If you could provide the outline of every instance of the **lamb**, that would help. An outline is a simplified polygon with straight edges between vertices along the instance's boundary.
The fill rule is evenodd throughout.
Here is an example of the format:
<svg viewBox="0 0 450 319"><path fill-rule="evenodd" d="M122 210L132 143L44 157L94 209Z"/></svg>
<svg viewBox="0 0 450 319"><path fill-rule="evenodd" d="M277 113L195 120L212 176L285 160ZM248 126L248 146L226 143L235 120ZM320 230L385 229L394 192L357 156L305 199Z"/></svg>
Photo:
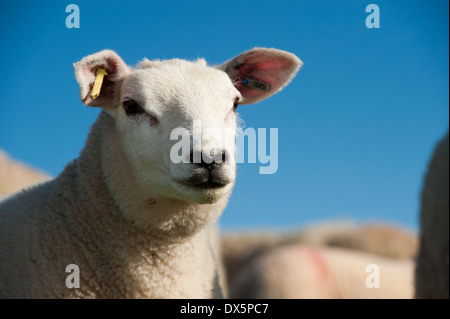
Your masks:
<svg viewBox="0 0 450 319"><path fill-rule="evenodd" d="M230 287L230 298L269 299L376 299L408 299L413 297L413 260L399 260L362 252L339 248L321 247L299 244L294 244L275 249L256 258L242 270Z"/></svg>
<svg viewBox="0 0 450 319"><path fill-rule="evenodd" d="M448 133L437 145L429 165L424 181L421 197L420 226L420 245L415 274L416 298L432 298L449 299L449 138Z"/></svg>
<svg viewBox="0 0 450 319"><path fill-rule="evenodd" d="M88 56L74 64L82 102L88 106L101 107L102 111L92 127L86 143L79 157L68 164L59 176L48 182L10 197L0 204L0 298L203 298L220 297L217 262L212 243L216 222L226 205L235 182L236 164L231 159L235 158L236 105L254 103L277 93L292 80L303 63L293 54L276 49L254 48L218 66L209 67L203 59L192 62L178 59L159 61L142 60L135 69L127 65L115 51L105 50ZM180 127L192 138L194 120L202 121L201 139L185 154L181 163L172 161L171 150L179 141L170 137ZM217 128L228 142L224 145L220 136L210 134L208 128ZM66 273L67 265L79 269ZM196 154L201 154L201 161L195 161Z"/></svg>

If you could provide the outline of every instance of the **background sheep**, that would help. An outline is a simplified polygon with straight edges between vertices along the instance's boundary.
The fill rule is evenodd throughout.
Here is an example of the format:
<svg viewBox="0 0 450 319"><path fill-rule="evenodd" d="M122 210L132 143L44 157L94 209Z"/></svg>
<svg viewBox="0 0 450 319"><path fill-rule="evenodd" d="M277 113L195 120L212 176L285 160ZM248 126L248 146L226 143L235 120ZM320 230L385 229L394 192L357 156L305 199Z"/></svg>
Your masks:
<svg viewBox="0 0 450 319"><path fill-rule="evenodd" d="M161 298L206 298L220 295L218 288L218 269L212 241L215 223L225 207L234 184L236 163L228 160L235 157L236 108L238 104L254 103L279 91L292 80L302 63L294 54L278 50L257 48L248 51L215 68L208 67L203 59L193 62L175 59L167 61L142 61L135 70L127 66L115 52L107 50L88 56L74 65L76 78L80 86L80 98L86 105L102 107L102 111L92 128L86 143L78 159L70 163L57 178L5 200L0 206L0 297ZM201 139L184 154L181 163L174 162L171 152L176 143L172 136L174 129L185 128L190 142L195 119L202 122ZM68 289L66 267L72 264L78 265L80 278L79 288ZM107 72L97 98L93 89L100 68ZM207 129L212 127L219 129L221 134L212 136ZM201 154L201 161L194 163L196 153ZM265 87L250 85L259 80ZM222 136L229 138L222 144Z"/></svg>
<svg viewBox="0 0 450 319"><path fill-rule="evenodd" d="M418 257L415 277L416 293L416 298L449 298L449 137L447 132L446 137L437 145L429 165L424 181L422 192L420 218L421 231L420 238L420 247Z"/></svg>
<svg viewBox="0 0 450 319"><path fill-rule="evenodd" d="M25 164L15 161L8 156L4 151L0 150L0 195L6 196L16 192L24 188L34 184L48 180L51 177L41 172L36 170Z"/></svg>
<svg viewBox="0 0 450 319"><path fill-rule="evenodd" d="M335 298L353 299L360 298L413 298L413 262L409 260L398 260L356 251L333 248L318 247L296 244L275 249L255 259L244 268L230 287L230 298L281 298L285 299L296 298L316 298L320 299ZM373 269L367 267L374 264L379 267L379 283L371 277L374 273ZM369 280L369 287L365 284ZM379 286L370 286L374 284L379 284Z"/></svg>
<svg viewBox="0 0 450 319"><path fill-rule="evenodd" d="M232 286L237 274L257 257L282 246L293 244L305 244L317 246L337 247L355 250L398 259L411 259L416 255L418 243L417 236L410 231L393 225L371 223L361 225L357 223L348 221L335 221L309 226L296 231L286 232L267 231L251 232L237 232L224 234L222 238L222 244L223 258L227 274L228 285Z"/></svg>

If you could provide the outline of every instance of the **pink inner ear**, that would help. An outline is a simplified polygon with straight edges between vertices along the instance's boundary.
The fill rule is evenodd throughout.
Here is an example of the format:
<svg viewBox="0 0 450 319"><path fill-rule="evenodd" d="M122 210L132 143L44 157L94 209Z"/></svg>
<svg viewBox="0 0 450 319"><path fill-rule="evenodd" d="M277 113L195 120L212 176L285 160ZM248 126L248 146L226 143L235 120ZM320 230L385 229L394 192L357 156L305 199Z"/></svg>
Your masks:
<svg viewBox="0 0 450 319"><path fill-rule="evenodd" d="M288 60L283 58L267 57L268 56L258 57L252 56L245 59L244 64L238 69L238 82L236 83L236 87L244 97L256 97L267 93L245 85L241 81L245 78L249 78L270 84L271 92L276 91L281 87L286 80L285 75L285 71L292 67L292 63Z"/></svg>
<svg viewBox="0 0 450 319"><path fill-rule="evenodd" d="M119 65L118 63L120 63L114 58L108 58L106 62L105 69L109 76L109 79L116 78L118 77Z"/></svg>
<svg viewBox="0 0 450 319"><path fill-rule="evenodd" d="M284 59L271 59L273 60L254 63L256 64L256 68L260 71L267 70L276 71L274 72L280 71L289 66L290 65L289 61L288 61Z"/></svg>
<svg viewBox="0 0 450 319"><path fill-rule="evenodd" d="M243 84L239 82L235 85L236 89L240 92L242 96L246 99L253 97L255 97L261 94L258 90L254 89Z"/></svg>

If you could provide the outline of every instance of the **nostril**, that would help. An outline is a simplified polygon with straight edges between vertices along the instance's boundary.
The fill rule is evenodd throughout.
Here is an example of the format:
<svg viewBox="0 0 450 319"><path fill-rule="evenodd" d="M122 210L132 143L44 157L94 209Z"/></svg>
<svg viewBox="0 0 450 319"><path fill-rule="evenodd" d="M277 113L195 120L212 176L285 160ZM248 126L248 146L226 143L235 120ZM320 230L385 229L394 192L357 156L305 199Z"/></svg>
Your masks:
<svg viewBox="0 0 450 319"><path fill-rule="evenodd" d="M191 150L189 159L190 163L196 164L200 167L203 167L208 169L209 170L216 168L221 165L221 164L226 162L227 156L226 152L224 151L220 152L221 156L222 157L218 158L214 156L206 156L203 152L203 154L199 152L197 153Z"/></svg>
<svg viewBox="0 0 450 319"><path fill-rule="evenodd" d="M226 157L226 152L224 151L222 151L222 163L225 163L226 161L227 155Z"/></svg>

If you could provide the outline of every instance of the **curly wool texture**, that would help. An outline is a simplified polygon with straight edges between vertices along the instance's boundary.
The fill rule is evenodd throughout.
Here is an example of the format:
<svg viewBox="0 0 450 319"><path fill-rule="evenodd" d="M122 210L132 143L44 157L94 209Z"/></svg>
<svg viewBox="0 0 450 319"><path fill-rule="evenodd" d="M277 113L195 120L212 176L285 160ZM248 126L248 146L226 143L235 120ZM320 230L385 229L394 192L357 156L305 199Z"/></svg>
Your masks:
<svg viewBox="0 0 450 319"><path fill-rule="evenodd" d="M27 192L20 193L6 200L0 208L0 297L5 298L185 298L209 298L214 296L215 262L209 238L212 225L197 231L196 227L202 228L201 222L195 223L189 219L190 212L183 217L183 206L174 215L175 227L185 228L187 232L160 231L156 228L147 232L135 227L123 218L104 178L107 174L111 183L124 184L131 176L118 175L108 167L111 155L106 152L108 148L120 151L112 119L103 112L93 127L86 145L79 159L69 164L60 176ZM68 264L77 264L80 269L80 288L67 289L65 282L68 275L65 271ZM216 204L198 207L198 214L219 215L226 204L226 200ZM146 206L145 202L137 200L135 206ZM14 210L16 214L5 214ZM115 154L115 162L120 158Z"/></svg>

